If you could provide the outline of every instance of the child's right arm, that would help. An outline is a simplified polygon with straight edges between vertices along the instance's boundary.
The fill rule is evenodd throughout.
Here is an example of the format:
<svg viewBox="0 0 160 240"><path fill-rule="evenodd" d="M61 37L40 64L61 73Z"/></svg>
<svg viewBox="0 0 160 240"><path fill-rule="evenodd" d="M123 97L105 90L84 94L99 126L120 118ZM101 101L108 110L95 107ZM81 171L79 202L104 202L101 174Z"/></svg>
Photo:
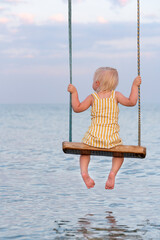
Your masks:
<svg viewBox="0 0 160 240"><path fill-rule="evenodd" d="M92 95L90 95L82 102L79 101L78 93L77 90L74 85L70 84L69 83L68 89L68 93L69 91L72 95L72 107L74 111L75 112L80 113L78 112L82 112L86 110L92 105L93 99Z"/></svg>
<svg viewBox="0 0 160 240"><path fill-rule="evenodd" d="M129 98L126 97L122 94L120 92L116 92L116 98L117 102L125 106L135 106L137 102L138 98L138 87L140 86L141 82L141 77L139 76L137 76L133 82Z"/></svg>

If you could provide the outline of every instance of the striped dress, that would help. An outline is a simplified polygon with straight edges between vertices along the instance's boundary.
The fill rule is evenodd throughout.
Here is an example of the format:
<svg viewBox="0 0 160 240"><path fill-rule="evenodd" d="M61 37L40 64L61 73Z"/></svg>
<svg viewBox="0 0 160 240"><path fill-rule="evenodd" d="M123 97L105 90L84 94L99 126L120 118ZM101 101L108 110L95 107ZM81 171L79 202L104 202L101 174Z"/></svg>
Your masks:
<svg viewBox="0 0 160 240"><path fill-rule="evenodd" d="M115 99L115 91L112 91L111 96L108 98L100 98L96 92L91 95L94 97L94 102L91 111L91 125L82 140L82 142L88 145L96 147L105 148L111 148L118 145L122 145L122 141L119 136L119 129L118 120L119 108L117 103Z"/></svg>

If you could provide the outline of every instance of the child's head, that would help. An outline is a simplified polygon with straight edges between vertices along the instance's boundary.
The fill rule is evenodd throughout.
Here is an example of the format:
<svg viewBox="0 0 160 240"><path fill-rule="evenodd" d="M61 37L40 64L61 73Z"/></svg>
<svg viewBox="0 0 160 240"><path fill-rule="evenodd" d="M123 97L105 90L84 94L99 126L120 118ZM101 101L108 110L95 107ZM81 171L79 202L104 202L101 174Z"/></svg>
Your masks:
<svg viewBox="0 0 160 240"><path fill-rule="evenodd" d="M108 67L101 67L97 69L94 75L93 82L98 82L98 86L99 85L96 90L96 92L105 91L109 91L113 90L117 87L118 83L118 73L116 69Z"/></svg>

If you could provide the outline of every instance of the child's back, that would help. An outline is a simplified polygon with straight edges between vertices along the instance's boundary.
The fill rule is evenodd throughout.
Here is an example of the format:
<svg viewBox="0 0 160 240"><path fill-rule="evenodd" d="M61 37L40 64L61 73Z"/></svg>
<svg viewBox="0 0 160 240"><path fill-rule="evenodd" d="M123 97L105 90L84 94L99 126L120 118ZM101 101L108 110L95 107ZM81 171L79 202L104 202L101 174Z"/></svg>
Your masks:
<svg viewBox="0 0 160 240"><path fill-rule="evenodd" d="M94 99L94 101L91 112L92 121L90 126L83 139L82 138L83 143L96 147L105 148L109 148L122 144L122 141L119 136L119 129L118 120L119 108L116 100L115 99L115 91L111 91L110 97L106 98L100 98L100 97L96 92L92 95Z"/></svg>

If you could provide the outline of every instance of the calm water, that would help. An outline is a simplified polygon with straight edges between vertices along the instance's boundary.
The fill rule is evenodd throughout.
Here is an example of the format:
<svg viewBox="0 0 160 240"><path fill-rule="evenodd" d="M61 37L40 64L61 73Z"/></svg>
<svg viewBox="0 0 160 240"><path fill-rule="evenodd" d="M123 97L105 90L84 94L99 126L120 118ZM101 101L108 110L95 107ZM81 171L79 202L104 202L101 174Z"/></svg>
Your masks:
<svg viewBox="0 0 160 240"><path fill-rule="evenodd" d="M65 239L73 240L90 239L107 239L111 240L120 239L125 239L129 240L136 239L160 239L160 154L160 137L159 133L160 129L159 121L160 117L160 107L157 105L144 106L142 110L142 145L147 146L147 155L146 159L126 159L117 177L115 189L111 191L105 191L104 185L111 166L111 158L99 157L92 157L90 168L90 173L96 183L95 188L88 190L82 181L79 172L79 161L78 156L64 154L61 149L61 142L68 139L68 106L57 105L0 105L0 224L0 239L39 239ZM120 114L121 136L125 144L137 144L137 108L127 109L121 107ZM73 115L73 141L80 141L90 122L89 111L84 113Z"/></svg>

